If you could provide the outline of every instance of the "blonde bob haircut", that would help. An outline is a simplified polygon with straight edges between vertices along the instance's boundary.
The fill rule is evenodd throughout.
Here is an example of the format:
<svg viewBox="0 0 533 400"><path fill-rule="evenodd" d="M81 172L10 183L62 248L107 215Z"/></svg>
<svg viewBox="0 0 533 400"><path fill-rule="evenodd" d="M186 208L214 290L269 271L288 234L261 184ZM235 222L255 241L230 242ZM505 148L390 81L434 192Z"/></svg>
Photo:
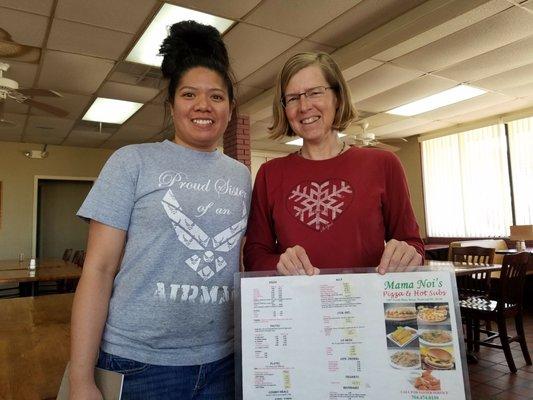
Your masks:
<svg viewBox="0 0 533 400"><path fill-rule="evenodd" d="M297 73L301 70L309 66L315 65L320 68L327 82L335 91L338 101L338 105L332 127L335 130L341 131L345 130L356 117L357 113L351 102L351 96L346 82L338 66L328 53L321 52L303 52L293 56L287 61L278 75L276 80L273 107L273 122L272 126L268 128L272 139L278 139L284 136L295 136L286 116L284 108L282 104L282 98L289 81Z"/></svg>

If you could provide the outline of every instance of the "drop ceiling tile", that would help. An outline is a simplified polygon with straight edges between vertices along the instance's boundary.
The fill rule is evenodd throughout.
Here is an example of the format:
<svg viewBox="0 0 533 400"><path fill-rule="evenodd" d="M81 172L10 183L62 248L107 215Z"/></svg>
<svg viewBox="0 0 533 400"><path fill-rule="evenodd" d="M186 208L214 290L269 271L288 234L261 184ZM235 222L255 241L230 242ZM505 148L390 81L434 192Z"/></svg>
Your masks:
<svg viewBox="0 0 533 400"><path fill-rule="evenodd" d="M26 142L39 144L43 144L60 145L63 141L65 137L50 135L46 132L39 132L37 133L28 134L23 136L23 140Z"/></svg>
<svg viewBox="0 0 533 400"><path fill-rule="evenodd" d="M42 88L68 92L72 93L89 95L94 94L115 64L111 61L82 55L52 51L47 51L44 57L43 65L38 85L38 87Z"/></svg>
<svg viewBox="0 0 533 400"><path fill-rule="evenodd" d="M288 4L286 0L271 0L263 3L246 17L245 21L269 29L303 38L320 28L327 23L354 6L354 0L337 0L333 2L320 1L311 3L307 0L292 0Z"/></svg>
<svg viewBox="0 0 533 400"><path fill-rule="evenodd" d="M455 123L448 121L434 121L429 123L411 127L405 130L401 130L391 134L382 136L383 139L396 138L405 138L416 135L424 134L441 129L453 126Z"/></svg>
<svg viewBox="0 0 533 400"><path fill-rule="evenodd" d="M443 107L418 115L423 118L433 120L443 120L453 116L475 111L486 107L507 102L512 99L510 97L495 93L486 93L486 94L457 103L444 107Z"/></svg>
<svg viewBox="0 0 533 400"><path fill-rule="evenodd" d="M261 0L250 0L228 1L198 0L165 0L169 3L215 15L235 20L242 18L261 2Z"/></svg>
<svg viewBox="0 0 533 400"><path fill-rule="evenodd" d="M224 40L227 46L234 71L238 82L239 81L267 63L292 46L297 43L299 39L243 23L239 23L224 36Z"/></svg>
<svg viewBox="0 0 533 400"><path fill-rule="evenodd" d="M149 102L152 103L157 104L161 104L165 103L168 95L168 92L166 88L165 88L154 98Z"/></svg>
<svg viewBox="0 0 533 400"><path fill-rule="evenodd" d="M343 75L346 81L349 81L354 78L365 73L374 69L382 65L382 62L370 59L368 59L342 70Z"/></svg>
<svg viewBox="0 0 533 400"><path fill-rule="evenodd" d="M423 118L413 117L404 118L395 122L370 129L369 128L369 132L375 133L376 137L381 137L385 135L390 136L396 132L408 130L413 128L417 126L424 125L432 121Z"/></svg>
<svg viewBox="0 0 533 400"><path fill-rule="evenodd" d="M411 9L422 3L425 0L411 0L395 1L397 0L364 1L356 0L352 8L311 35L307 39L339 48L363 36L376 28L385 24Z"/></svg>
<svg viewBox="0 0 533 400"><path fill-rule="evenodd" d="M41 0L37 1L33 0L2 0L0 6L10 8L18 10L46 16L50 16L53 6L54 0Z"/></svg>
<svg viewBox="0 0 533 400"><path fill-rule="evenodd" d="M264 89L250 86L247 86L243 84L238 84L236 88L237 98L237 105L243 104L247 102L249 100L260 94L260 93L264 91Z"/></svg>
<svg viewBox="0 0 533 400"><path fill-rule="evenodd" d="M107 81L98 91L98 96L103 97L130 101L144 103L148 102L159 94L159 89L157 89L131 85Z"/></svg>
<svg viewBox="0 0 533 400"><path fill-rule="evenodd" d="M512 87L524 85L533 81L533 63L517 68L486 78L472 82L473 85L479 87L498 91L499 90Z"/></svg>
<svg viewBox="0 0 533 400"><path fill-rule="evenodd" d="M366 119L366 120L369 124L369 130L385 125L391 124L399 121L405 119L405 117L401 116L383 113L380 113L367 118Z"/></svg>
<svg viewBox="0 0 533 400"><path fill-rule="evenodd" d="M476 121L481 119L493 117L497 117L533 106L533 96L528 98L514 100L480 109L473 111L469 111L463 114L459 114L444 120L458 124Z"/></svg>
<svg viewBox="0 0 533 400"><path fill-rule="evenodd" d="M99 147L104 141L108 139L111 135L104 132L99 132L79 130L73 130L62 144L66 146L91 147Z"/></svg>
<svg viewBox="0 0 533 400"><path fill-rule="evenodd" d="M100 147L100 148L113 149L118 149L127 145L138 143L137 141L129 141L119 140L121 141L115 140L106 140Z"/></svg>
<svg viewBox="0 0 533 400"><path fill-rule="evenodd" d="M447 79L431 76L424 76L401 85L366 99L355 104L356 108L360 108L372 112L378 112L387 111L394 108L440 92L444 90L449 89L457 85L457 83Z"/></svg>
<svg viewBox="0 0 533 400"><path fill-rule="evenodd" d="M445 37L468 27L513 6L507 2L502 0L482 1L472 1L466 2L462 0L457 0L448 4L444 7L437 9L430 15L425 16L421 19L416 21L416 26L405 27L399 35L410 33L408 37L397 44L382 52L372 57L378 60L390 61Z"/></svg>
<svg viewBox="0 0 533 400"><path fill-rule="evenodd" d="M112 141L130 141L141 142L150 138L157 134L161 131L161 127L156 127L145 125L136 125L128 122L120 127L118 131L112 137Z"/></svg>
<svg viewBox="0 0 533 400"><path fill-rule="evenodd" d="M528 64L533 63L533 35L532 37L521 40L502 47L465 61L440 71L435 74L461 82L477 80ZM532 25L533 23L533 14L532 16Z"/></svg>
<svg viewBox="0 0 533 400"><path fill-rule="evenodd" d="M38 68L38 65L28 63L9 60L7 62L10 67L8 71L4 73L4 77L17 81L20 88L30 88L33 86L36 76Z"/></svg>
<svg viewBox="0 0 533 400"><path fill-rule="evenodd" d="M30 115L26 127L25 136L36 136L43 134L51 136L64 138L69 133L75 122L75 120L52 117Z"/></svg>
<svg viewBox="0 0 533 400"><path fill-rule="evenodd" d="M504 89L499 91L499 92L509 96L517 98L528 97L533 96L533 82L531 82L526 84Z"/></svg>
<svg viewBox="0 0 533 400"><path fill-rule="evenodd" d="M428 72L435 71L445 68L524 38L533 34L533 15L522 10L517 7L513 7L507 10L439 40L394 60L397 65L415 68Z"/></svg>
<svg viewBox="0 0 533 400"><path fill-rule="evenodd" d="M130 34L74 22L72 22L55 18L52 25L48 41L47 48L67 52L118 60L132 42L134 36Z"/></svg>
<svg viewBox="0 0 533 400"><path fill-rule="evenodd" d="M26 115L19 114L15 114L6 112L4 115L4 119L11 122L15 123L15 126L4 127L0 128L0 141L20 141L22 137L23 132L27 117Z"/></svg>
<svg viewBox="0 0 533 400"><path fill-rule="evenodd" d="M11 40L17 43L31 46L42 47L45 37L49 19L48 17L0 7L0 27L4 30L11 36ZM27 28L31 26L31 30Z"/></svg>
<svg viewBox="0 0 533 400"><path fill-rule="evenodd" d="M147 19L152 13L158 3L156 0L93 0L89 1L81 0L60 0L57 5L55 17L73 21L129 33L137 33L145 23Z"/></svg>
<svg viewBox="0 0 533 400"><path fill-rule="evenodd" d="M20 103L14 100L7 100L4 106L5 108L5 112L7 113L22 114L26 114L29 112L29 108L26 104Z"/></svg>
<svg viewBox="0 0 533 400"><path fill-rule="evenodd" d="M328 53L334 50L334 48L316 43L305 41L301 41L282 54L270 61L247 77L239 82L245 85L264 89L268 89L273 86L276 77L286 61L292 56L298 53L305 52L318 52L320 51Z"/></svg>
<svg viewBox="0 0 533 400"><path fill-rule="evenodd" d="M423 74L417 71L409 70L388 64L385 64L381 66L355 78L349 81L348 85L351 91L353 102L358 102L362 100L376 95L390 89L403 84L419 77L419 76Z"/></svg>
<svg viewBox="0 0 533 400"><path fill-rule="evenodd" d="M152 104L146 104L136 113L128 120L128 124L139 125L147 125L151 127L156 127L162 129L167 123L171 123L171 118L170 111L163 106L162 104L158 105Z"/></svg>
<svg viewBox="0 0 533 400"><path fill-rule="evenodd" d="M62 97L58 98L52 97L35 97L36 100L65 110L69 113L67 117L69 119L77 119L82 117L82 113L85 111L92 99L92 96L87 96L65 93L61 93ZM35 115L50 116L50 114L46 112L33 107L31 113Z"/></svg>

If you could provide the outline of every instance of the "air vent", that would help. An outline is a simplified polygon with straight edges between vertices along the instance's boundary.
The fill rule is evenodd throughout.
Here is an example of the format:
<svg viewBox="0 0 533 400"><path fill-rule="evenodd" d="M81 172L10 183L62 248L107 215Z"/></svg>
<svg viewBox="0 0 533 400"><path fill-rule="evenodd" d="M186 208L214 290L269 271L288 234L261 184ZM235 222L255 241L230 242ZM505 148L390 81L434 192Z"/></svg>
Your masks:
<svg viewBox="0 0 533 400"><path fill-rule="evenodd" d="M110 77L110 81L158 89L162 89L166 86L166 82L163 78L159 68L145 65L127 62L124 61L119 63Z"/></svg>

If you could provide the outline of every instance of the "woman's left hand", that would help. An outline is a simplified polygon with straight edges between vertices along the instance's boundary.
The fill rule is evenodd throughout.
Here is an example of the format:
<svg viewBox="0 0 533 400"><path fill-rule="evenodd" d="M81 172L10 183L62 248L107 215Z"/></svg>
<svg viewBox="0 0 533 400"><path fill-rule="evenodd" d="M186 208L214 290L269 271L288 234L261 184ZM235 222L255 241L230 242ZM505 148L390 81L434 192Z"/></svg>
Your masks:
<svg viewBox="0 0 533 400"><path fill-rule="evenodd" d="M412 270L416 267L421 265L422 261L422 256L418 253L414 247L403 241L399 241L395 239L392 239L386 243L384 251L381 258L380 263L377 268L377 272L384 274L387 272L400 272Z"/></svg>

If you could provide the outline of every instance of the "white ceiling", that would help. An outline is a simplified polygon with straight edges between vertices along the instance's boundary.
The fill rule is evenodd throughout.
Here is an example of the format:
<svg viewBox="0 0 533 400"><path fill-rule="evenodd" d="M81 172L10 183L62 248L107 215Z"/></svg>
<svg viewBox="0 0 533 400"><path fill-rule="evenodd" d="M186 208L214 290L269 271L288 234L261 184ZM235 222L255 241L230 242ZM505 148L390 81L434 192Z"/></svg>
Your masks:
<svg viewBox="0 0 533 400"><path fill-rule="evenodd" d="M232 0L169 0L172 3L232 19L236 22L224 36L238 83L239 112L251 116L252 149L290 151L292 147L267 139L272 103L272 85L277 72L286 59L297 52L319 50L331 53L340 66L350 86L356 107L369 122L376 136L384 138L405 137L533 107L533 0ZM65 118L58 118L37 109L11 101L6 102L6 118L18 124L14 127L0 129L0 141L32 142L85 147L115 148L131 143L160 140L170 133L164 107L165 85L157 69L122 61L164 2L155 0L0 0L0 28L8 32L14 42L35 47L33 52L18 58L0 58L12 65L5 77L17 80L21 87L53 89L61 93L63 98L35 98L40 101L66 109L70 114ZM384 111L455 86L461 83L467 83L489 91L485 95L410 118L388 115ZM144 106L122 126L104 126L101 132L94 124L82 122L81 118L96 96L143 102ZM355 134L360 128L355 125L347 130Z"/></svg>

